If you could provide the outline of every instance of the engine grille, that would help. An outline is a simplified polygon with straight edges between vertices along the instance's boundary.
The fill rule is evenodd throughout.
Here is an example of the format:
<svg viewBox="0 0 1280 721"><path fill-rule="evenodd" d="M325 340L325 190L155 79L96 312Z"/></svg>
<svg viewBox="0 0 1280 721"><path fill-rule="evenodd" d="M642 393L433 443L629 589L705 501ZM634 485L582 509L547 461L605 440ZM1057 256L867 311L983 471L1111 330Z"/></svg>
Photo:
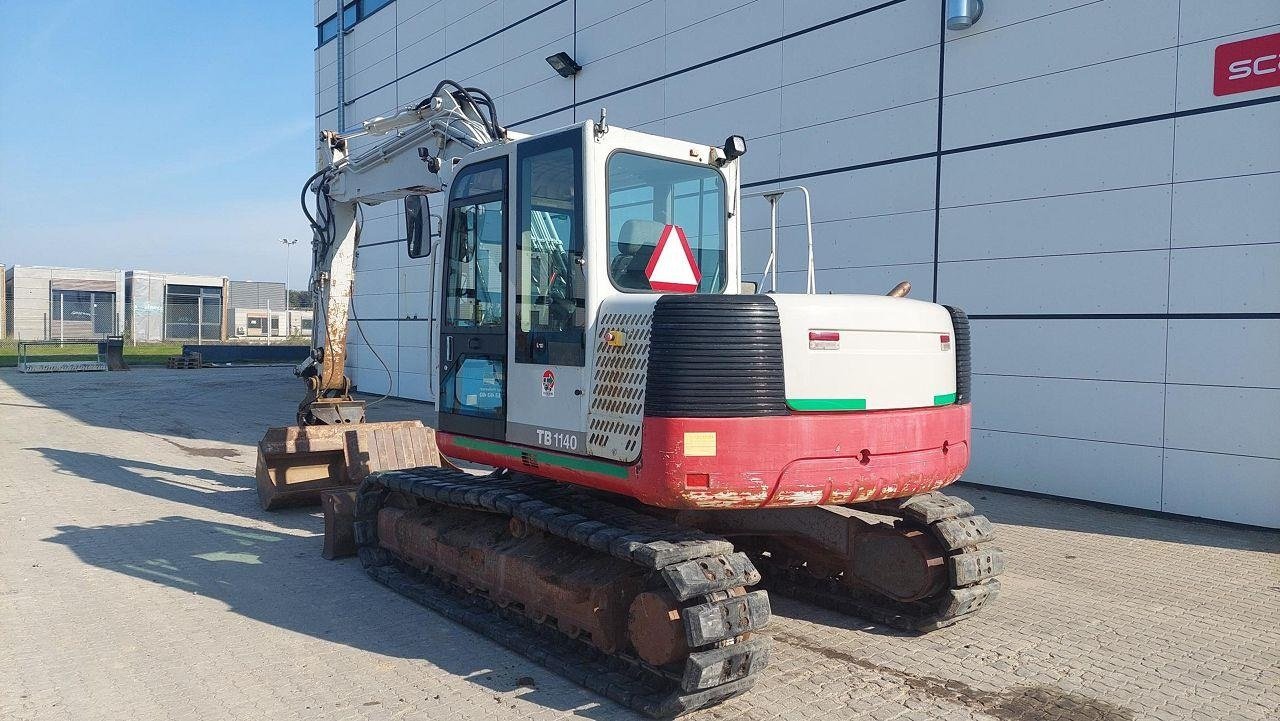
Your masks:
<svg viewBox="0 0 1280 721"><path fill-rule="evenodd" d="M768 295L665 295L656 302L653 315L644 411L645 415L661 417L750 417L788 414L783 371L783 353L778 308Z"/></svg>
<svg viewBox="0 0 1280 721"><path fill-rule="evenodd" d="M598 320L599 333L594 364L592 398L588 418L587 450L591 455L626 462L635 461L639 455L645 400L646 371L650 346L650 315L637 313L603 313ZM619 330L625 335L626 341L621 347L608 345L604 336L610 330Z"/></svg>

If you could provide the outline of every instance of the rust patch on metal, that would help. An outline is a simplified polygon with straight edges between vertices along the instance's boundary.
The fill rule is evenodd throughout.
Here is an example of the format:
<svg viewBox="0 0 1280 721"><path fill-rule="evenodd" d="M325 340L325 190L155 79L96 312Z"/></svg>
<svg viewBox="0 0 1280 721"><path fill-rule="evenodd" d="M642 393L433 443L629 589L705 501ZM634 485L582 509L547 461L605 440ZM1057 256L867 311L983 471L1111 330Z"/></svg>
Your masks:
<svg viewBox="0 0 1280 721"><path fill-rule="evenodd" d="M631 602L643 588L646 578L645 569L546 534L530 533L521 538L514 537L505 516L429 505L414 509L384 507L378 514L378 542L411 565L450 578L466 589L485 594L500 606L517 606L524 614L540 622L553 621L565 635L581 638L609 654L628 647L628 619Z"/></svg>
<svg viewBox="0 0 1280 721"><path fill-rule="evenodd" d="M356 424L352 426L293 426L269 429L258 445L256 475L259 500L264 509L271 510L293 505L311 505L319 503L321 491L355 486L372 472L426 466L439 466L442 462L435 439L434 430L416 420Z"/></svg>
<svg viewBox="0 0 1280 721"><path fill-rule="evenodd" d="M321 493L321 503L324 513L324 537L322 557L331 560L355 555L356 549L353 527L357 493L355 489L346 490L329 490Z"/></svg>
<svg viewBox="0 0 1280 721"><path fill-rule="evenodd" d="M686 640L686 635L675 598L665 592L646 592L641 594L631 603L628 615L628 637L639 656L648 663L661 666L687 656L689 650Z"/></svg>

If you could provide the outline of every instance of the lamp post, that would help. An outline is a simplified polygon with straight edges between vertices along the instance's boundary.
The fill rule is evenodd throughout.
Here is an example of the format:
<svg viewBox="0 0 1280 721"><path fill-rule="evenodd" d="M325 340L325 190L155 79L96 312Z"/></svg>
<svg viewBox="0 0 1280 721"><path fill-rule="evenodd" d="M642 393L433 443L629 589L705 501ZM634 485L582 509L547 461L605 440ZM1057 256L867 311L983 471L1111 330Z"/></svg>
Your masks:
<svg viewBox="0 0 1280 721"><path fill-rule="evenodd" d="M290 310L291 306L289 298L290 287L290 280L289 253L290 247L298 243L297 239L280 238L280 242L286 247L286 255L285 310L283 336L288 336L291 331L291 325ZM268 338L270 335L270 318L269 316L267 330Z"/></svg>

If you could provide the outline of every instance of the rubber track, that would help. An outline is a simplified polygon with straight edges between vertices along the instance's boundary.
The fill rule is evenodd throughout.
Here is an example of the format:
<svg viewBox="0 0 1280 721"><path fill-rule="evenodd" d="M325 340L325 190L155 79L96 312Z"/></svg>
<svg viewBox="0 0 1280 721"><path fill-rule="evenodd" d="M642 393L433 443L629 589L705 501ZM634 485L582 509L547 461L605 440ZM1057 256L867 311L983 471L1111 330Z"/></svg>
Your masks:
<svg viewBox="0 0 1280 721"><path fill-rule="evenodd" d="M748 691L769 661L769 638L743 635L764 625L769 615L767 596L761 591L727 600L721 590L754 584L761 578L750 561L726 540L622 508L575 487L525 476L483 477L439 467L372 473L359 489L355 529L360 558L370 576L401 594L497 642L580 685L654 718L667 718L717 704ZM751 603L749 627L729 630L731 637L698 646L693 635L707 628L686 622L691 651L683 664L654 667L629 654L607 655L585 641L564 636L551 622L537 622L512 607L500 608L483 595L466 591L449 580L413 569L377 544L377 512L392 491L464 509L510 515L544 531L640 565L662 579L682 604L682 616L718 620L720 605Z"/></svg>
<svg viewBox="0 0 1280 721"><path fill-rule="evenodd" d="M924 528L945 548L948 566L954 565L958 556L982 556L990 565L975 582L962 578L957 584L955 572L950 574L951 586L932 597L909 603L895 601L872 592L851 588L835 578L815 579L803 570L769 563L768 557L754 559L763 571L769 591L903 630L928 631L948 626L970 617L997 598L1001 584L996 577L1004 568L1003 552L987 543L992 539L989 522L982 516L973 515L973 506L962 499L934 492L891 501L850 506L873 513L894 516ZM944 531L954 529L956 519L981 528L974 541L961 545Z"/></svg>

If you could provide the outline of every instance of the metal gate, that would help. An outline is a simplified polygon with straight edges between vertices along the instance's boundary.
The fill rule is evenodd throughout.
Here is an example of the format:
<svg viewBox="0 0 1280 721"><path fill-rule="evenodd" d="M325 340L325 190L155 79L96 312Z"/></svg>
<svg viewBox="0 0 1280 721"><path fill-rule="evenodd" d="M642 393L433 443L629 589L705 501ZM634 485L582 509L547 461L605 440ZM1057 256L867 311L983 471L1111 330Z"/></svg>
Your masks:
<svg viewBox="0 0 1280 721"><path fill-rule="evenodd" d="M222 319L222 289L218 287L179 285L165 285L165 340L194 340L198 342L221 339Z"/></svg>

